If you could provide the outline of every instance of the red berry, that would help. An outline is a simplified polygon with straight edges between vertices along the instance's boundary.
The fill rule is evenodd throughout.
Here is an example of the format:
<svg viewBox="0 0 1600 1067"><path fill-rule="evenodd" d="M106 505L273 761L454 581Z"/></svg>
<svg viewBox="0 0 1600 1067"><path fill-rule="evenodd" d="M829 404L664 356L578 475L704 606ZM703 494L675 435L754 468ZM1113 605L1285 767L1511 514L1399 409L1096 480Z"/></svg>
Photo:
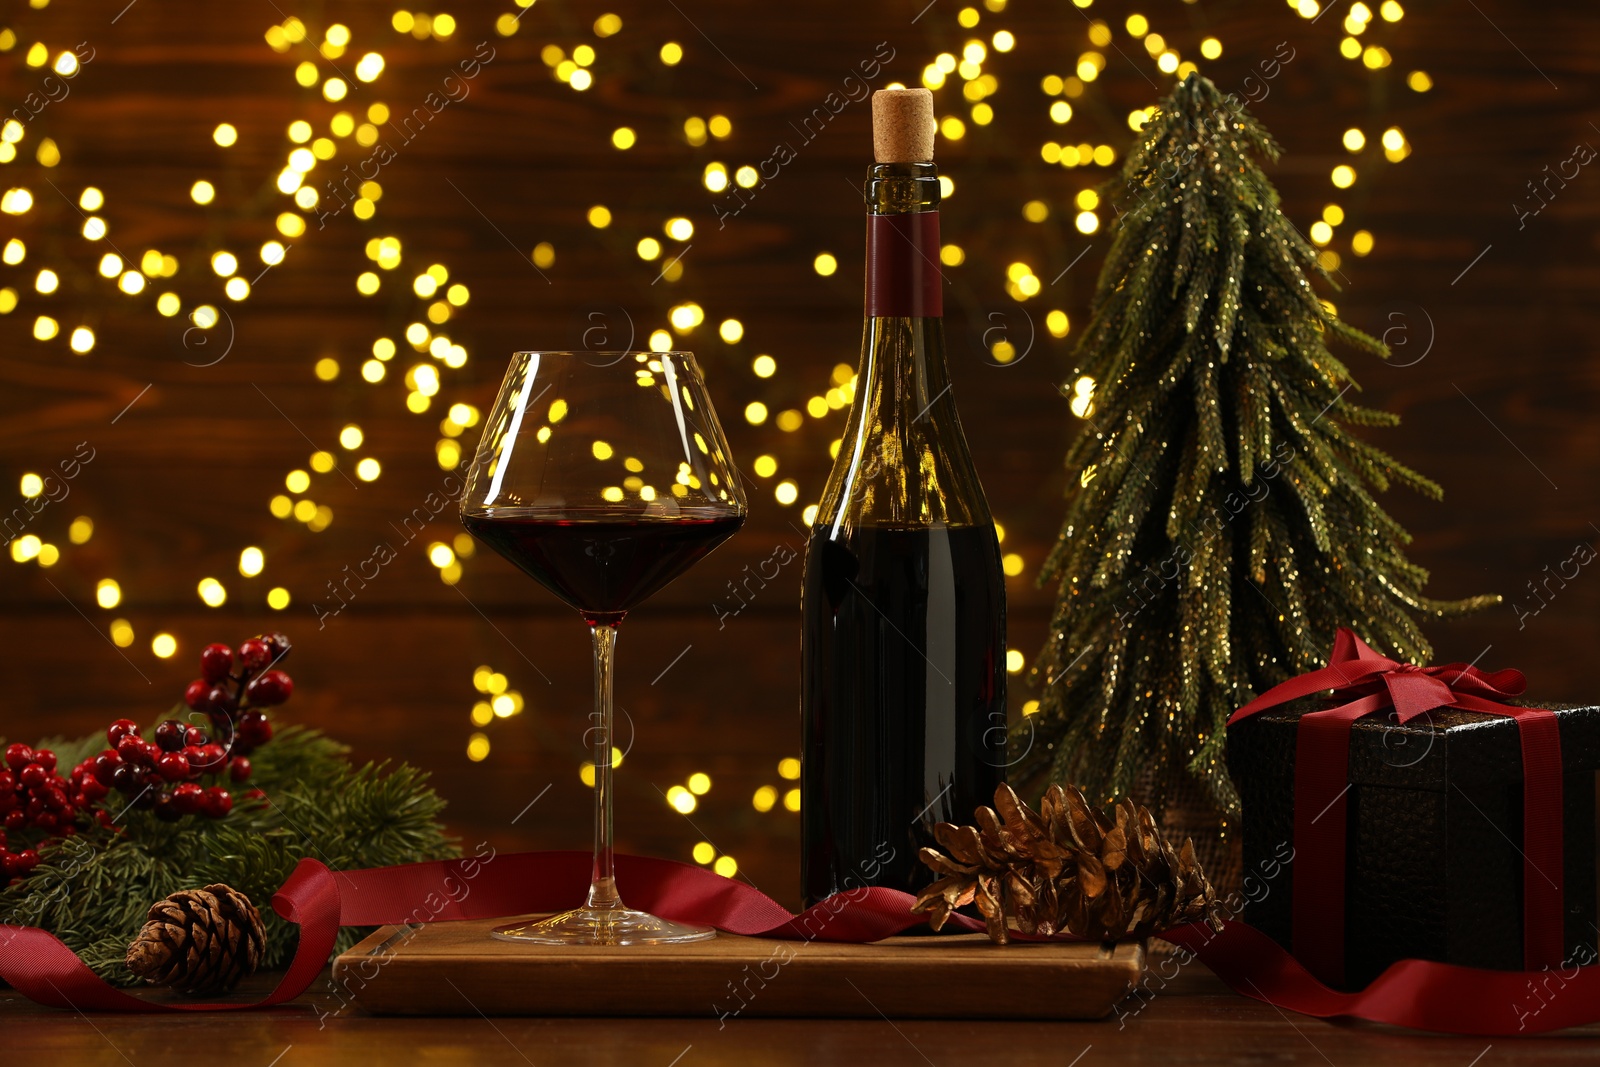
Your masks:
<svg viewBox="0 0 1600 1067"><path fill-rule="evenodd" d="M232 797L227 791L217 786L213 786L206 789L202 804L202 809L205 815L212 818L222 818L230 812L232 807Z"/></svg>
<svg viewBox="0 0 1600 1067"><path fill-rule="evenodd" d="M191 726L186 729L185 742L187 746L197 746L205 744L209 741L209 736L206 731L198 727Z"/></svg>
<svg viewBox="0 0 1600 1067"><path fill-rule="evenodd" d="M123 764L119 756L111 752L104 752L93 759L91 772L93 779L103 786L110 786L113 781L113 776L117 768Z"/></svg>
<svg viewBox="0 0 1600 1067"><path fill-rule="evenodd" d="M79 790L85 805L93 803L105 797L109 791L108 786L100 782L96 777L85 777Z"/></svg>
<svg viewBox="0 0 1600 1067"><path fill-rule="evenodd" d="M196 679L189 684L185 691L184 702L191 710L204 711L208 706L207 701L210 688L210 683L203 679Z"/></svg>
<svg viewBox="0 0 1600 1067"><path fill-rule="evenodd" d="M137 737L139 732L137 724L129 719L124 718L117 720L108 726L106 734L109 746L116 748L123 737L129 735Z"/></svg>
<svg viewBox="0 0 1600 1067"><path fill-rule="evenodd" d="M211 714L214 720L218 712L224 713L234 706L234 700L227 688L221 685L213 685L207 692L205 709Z"/></svg>
<svg viewBox="0 0 1600 1067"><path fill-rule="evenodd" d="M227 756L225 751L221 745L214 743L210 743L198 747L197 751L184 750L192 770L202 773L216 773L220 771Z"/></svg>
<svg viewBox="0 0 1600 1067"><path fill-rule="evenodd" d="M111 786L124 794L132 794L138 791L142 785L142 775L136 767L123 762L113 771Z"/></svg>
<svg viewBox="0 0 1600 1067"><path fill-rule="evenodd" d="M64 791L55 786L50 786L43 790L41 797L48 808L54 811L59 811L68 807L68 799Z"/></svg>
<svg viewBox="0 0 1600 1067"><path fill-rule="evenodd" d="M265 800L267 795L264 790L257 788L252 788L243 794L244 797L252 801L258 801Z"/></svg>
<svg viewBox="0 0 1600 1067"><path fill-rule="evenodd" d="M239 739L254 747L258 747L271 739L273 731L270 721L260 711L248 711L241 714L238 725Z"/></svg>
<svg viewBox="0 0 1600 1067"><path fill-rule="evenodd" d="M195 814L201 810L201 804L205 791L201 786L193 782L184 782L176 786L172 792L173 802L180 814Z"/></svg>
<svg viewBox="0 0 1600 1067"><path fill-rule="evenodd" d="M29 848L17 854L17 860L21 868L26 871L31 871L40 864L41 858L36 850Z"/></svg>
<svg viewBox="0 0 1600 1067"><path fill-rule="evenodd" d="M27 819L27 814L22 808L16 808L7 813L4 824L6 829L12 831L18 830L24 827Z"/></svg>
<svg viewBox="0 0 1600 1067"><path fill-rule="evenodd" d="M188 758L180 752L165 752L156 760L156 768L161 777L168 781L175 782L188 778L191 772Z"/></svg>
<svg viewBox="0 0 1600 1067"><path fill-rule="evenodd" d="M120 738L116 746L118 755L124 763L141 765L147 762L146 757L146 742L136 735L129 734Z"/></svg>
<svg viewBox="0 0 1600 1067"><path fill-rule="evenodd" d="M17 806L18 802L18 794L13 790L0 791L0 814L6 813Z"/></svg>
<svg viewBox="0 0 1600 1067"><path fill-rule="evenodd" d="M34 759L34 751L26 745L21 743L13 743L5 749L4 757L7 765L14 771L21 771L23 767L32 763Z"/></svg>
<svg viewBox="0 0 1600 1067"><path fill-rule="evenodd" d="M249 778L252 772L252 766L248 758L241 756L235 756L231 759L229 769L232 781L243 781Z"/></svg>
<svg viewBox="0 0 1600 1067"><path fill-rule="evenodd" d="M31 790L39 789L48 781L49 776L45 768L36 763L30 763L22 768L18 775L19 780L24 788Z"/></svg>
<svg viewBox="0 0 1600 1067"><path fill-rule="evenodd" d="M239 649L239 659L246 668L251 671L259 671L272 662L272 651L261 638L253 638L244 642Z"/></svg>
<svg viewBox="0 0 1600 1067"><path fill-rule="evenodd" d="M261 636L260 640L268 646L274 661L280 660L290 652L291 644L287 636L279 632L270 632Z"/></svg>
<svg viewBox="0 0 1600 1067"><path fill-rule="evenodd" d="M271 706L284 703L292 695L293 684L291 679L283 670L268 670L251 681L246 691L251 702L258 706Z"/></svg>
<svg viewBox="0 0 1600 1067"><path fill-rule="evenodd" d="M35 751L34 763L44 768L46 772L54 771L57 766L57 759L56 755L52 750L44 749L39 749Z"/></svg>
<svg viewBox="0 0 1600 1067"><path fill-rule="evenodd" d="M177 752L183 748L186 740L187 726L178 720L167 720L158 725L155 731L155 740L158 746L165 752Z"/></svg>
<svg viewBox="0 0 1600 1067"><path fill-rule="evenodd" d="M6 793L14 790L16 783L15 775L10 770L0 770L0 793Z"/></svg>
<svg viewBox="0 0 1600 1067"><path fill-rule="evenodd" d="M206 681L213 683L219 682L228 675L233 666L233 652L226 644L215 643L207 646L202 650L200 658L201 674Z"/></svg>

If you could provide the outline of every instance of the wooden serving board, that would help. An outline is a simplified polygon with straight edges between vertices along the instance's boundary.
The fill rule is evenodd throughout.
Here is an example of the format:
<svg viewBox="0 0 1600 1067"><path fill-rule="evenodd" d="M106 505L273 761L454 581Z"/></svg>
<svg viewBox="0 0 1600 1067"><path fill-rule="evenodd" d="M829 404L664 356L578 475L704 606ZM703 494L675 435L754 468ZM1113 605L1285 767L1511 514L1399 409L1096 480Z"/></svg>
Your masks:
<svg viewBox="0 0 1600 1067"><path fill-rule="evenodd" d="M333 962L334 993L366 1013L388 1015L661 1016L730 1018L763 1016L1102 1019L1141 976L1145 962L1142 942L1101 945L1067 943L992 945L983 934L897 937L871 944L787 941L721 935L709 941L669 946L544 946L492 940L488 932L508 919L383 927Z"/></svg>

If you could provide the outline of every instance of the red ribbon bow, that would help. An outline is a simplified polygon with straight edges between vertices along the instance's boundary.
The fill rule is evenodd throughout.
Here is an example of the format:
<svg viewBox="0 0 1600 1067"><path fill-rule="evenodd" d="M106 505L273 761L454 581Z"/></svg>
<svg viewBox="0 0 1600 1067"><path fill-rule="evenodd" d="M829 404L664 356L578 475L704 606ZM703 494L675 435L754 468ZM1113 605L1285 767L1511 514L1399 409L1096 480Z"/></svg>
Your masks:
<svg viewBox="0 0 1600 1067"><path fill-rule="evenodd" d="M1332 689L1341 706L1300 716L1296 738L1292 904L1292 944L1296 958L1313 974L1331 984L1342 984L1344 967L1345 871L1349 741L1352 724L1359 718L1392 709L1402 724L1435 709L1449 708L1511 717L1516 721L1521 742L1523 774L1523 878L1524 968L1531 971L1560 966L1563 955L1563 779L1558 720L1549 710L1508 705L1497 701L1521 695L1526 685L1522 672L1511 669L1486 674L1469 663L1422 667L1397 662L1375 652L1349 629L1339 628L1328 666L1278 684L1231 715L1228 726L1273 707Z"/></svg>

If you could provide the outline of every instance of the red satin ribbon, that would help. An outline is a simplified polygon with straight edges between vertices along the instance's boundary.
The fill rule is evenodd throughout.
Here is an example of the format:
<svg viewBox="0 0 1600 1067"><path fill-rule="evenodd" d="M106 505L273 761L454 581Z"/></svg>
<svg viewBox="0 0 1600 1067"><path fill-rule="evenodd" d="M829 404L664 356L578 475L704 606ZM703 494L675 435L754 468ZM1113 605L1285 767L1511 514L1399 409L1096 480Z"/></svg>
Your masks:
<svg viewBox="0 0 1600 1067"><path fill-rule="evenodd" d="M319 861L304 858L271 901L279 916L300 926L299 944L287 972L272 993L258 1002L160 1004L140 999L102 982L60 939L38 928L0 924L0 978L39 1004L89 1011L200 1011L263 1007L282 1003L304 992L331 956L339 927L490 918L566 910L584 899L593 859L586 851L506 854L335 873ZM617 876L631 906L681 921L708 924L730 933L773 938L865 942L879 940L925 921L910 912L911 895L882 887L866 887L837 895L796 916L749 885L675 861L619 855L615 859ZM982 923L954 914L949 923L963 929L982 930Z"/></svg>
<svg viewBox="0 0 1600 1067"><path fill-rule="evenodd" d="M1332 689L1341 706L1300 716L1296 738L1294 817L1295 868L1292 883L1292 943L1295 957L1313 974L1332 984L1342 984L1344 968L1345 871L1349 741L1352 724L1362 716L1393 709L1401 722L1441 707L1512 717L1520 736L1524 782L1523 831L1524 968L1532 972L1561 966L1564 948L1563 863L1563 779L1558 720L1549 710L1511 706L1495 701L1520 695L1527 685L1521 672L1511 669L1487 674L1467 664L1422 667L1396 662L1375 652L1348 629L1339 628L1328 666L1293 678L1265 692L1230 716L1228 726L1273 707Z"/></svg>
<svg viewBox="0 0 1600 1067"><path fill-rule="evenodd" d="M129 995L102 982L55 936L35 928L0 925L0 977L37 1003L83 1011L144 1012L240 1010L281 1004L306 991L328 961L339 926L490 918L565 909L582 900L592 862L588 852L544 852L425 863L336 873L314 859L304 859L272 900L278 915L300 925L299 945L286 973L269 996L253 1003L158 1004ZM1600 1020L1600 966L1542 973L1487 971L1414 960L1397 962L1363 991L1345 994L1325 987L1271 940L1244 924L1229 922L1220 934L1198 925L1169 930L1161 936L1193 953L1236 991L1289 1010L1320 1017L1349 1016L1414 1028L1483 1035L1531 1034ZM617 875L631 904L676 920L708 923L730 933L777 938L862 942L882 939L923 921L910 913L911 895L877 886L835 896L796 916L749 885L674 861L617 856ZM982 929L976 921L952 914L950 922L961 929Z"/></svg>

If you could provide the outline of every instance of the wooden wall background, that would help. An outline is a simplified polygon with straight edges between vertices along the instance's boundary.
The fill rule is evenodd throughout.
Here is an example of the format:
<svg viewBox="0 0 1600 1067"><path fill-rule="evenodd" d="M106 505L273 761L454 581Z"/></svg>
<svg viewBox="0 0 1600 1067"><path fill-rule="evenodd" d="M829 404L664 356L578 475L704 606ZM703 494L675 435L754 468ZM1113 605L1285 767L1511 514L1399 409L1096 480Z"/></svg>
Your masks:
<svg viewBox="0 0 1600 1067"><path fill-rule="evenodd" d="M374 47L388 60L383 77L337 106L293 82L309 45L278 55L262 41L274 8L190 0L54 0L41 10L13 0L0 20L20 42L0 59L0 96L10 110L43 80L22 58L32 41L95 50L69 91L30 122L2 184L29 187L36 205L0 227L28 244L27 261L0 271L22 304L0 322L0 503L12 507L22 472L47 470L87 440L97 457L28 528L63 551L51 569L0 559L0 733L14 737L89 731L122 714L149 721L181 693L200 645L278 627L294 637L297 695L285 714L350 740L361 757L406 759L433 769L461 834L506 846L586 847L589 794L576 775L591 683L580 622L500 561L478 556L450 589L414 544L321 631L310 604L443 480L432 447L449 402L488 404L513 348L570 344L590 306L623 307L645 338L678 300L698 300L709 320L682 343L701 353L737 456L775 455L808 502L819 491L842 412L792 434L744 424L743 405L801 406L857 348L861 284L859 178L869 157L868 108L852 104L722 230L699 178L707 161L756 165L882 41L897 53L877 82L916 81L924 64L973 35L957 25L958 0L770 4L537 1L509 39L491 29L509 4L460 2L450 40L418 42L391 29L389 4L285 3L317 36L335 20L355 33L342 67ZM1367 30L1395 59L1376 74L1338 55L1344 4L1313 23L1279 3L1014 0L975 32L1013 31L1017 48L984 64L1000 81L995 122L939 149L958 190L945 208L945 238L967 248L968 262L950 271L952 359L960 407L992 505L1028 569L1010 585L1012 647L1036 651L1050 595L1031 586L1063 508L1059 456L1079 425L1052 388L1070 372L1069 343L1043 333L1043 312L1059 306L1081 324L1105 240L1076 233L1068 201L1105 172L1044 165L1037 150L1047 138L1127 145L1126 115L1168 84L1121 24L1136 9L1186 57L1211 33L1227 50L1206 72L1235 88L1286 41L1295 53L1255 109L1287 148L1275 174L1291 216L1307 226L1330 200L1345 206L1342 314L1404 347L1400 365L1357 364L1368 397L1406 417L1381 443L1446 485L1444 505L1390 495L1440 596L1498 590L1533 608L1526 586L1599 537L1600 365L1595 349L1600 170L1587 166L1519 229L1514 207L1581 142L1600 146L1595 9L1587 3L1409 2L1404 20ZM794 901L796 816L753 811L749 798L796 749L796 567L720 630L712 603L741 569L798 540L799 507L778 506L766 479L745 532L626 623L617 696L637 734L619 785L622 847L684 858L705 838L766 892ZM484 40L496 50L462 102L451 104L384 169L377 218L312 228L242 304L227 304L205 262L218 247L238 253L248 278L286 200L272 188L297 117L325 126L343 105L413 107ZM1600 573L1589 567L1521 623L1511 607L1433 630L1441 657L1524 667L1541 697L1593 701ZM406 412L399 370L374 387L356 373L372 342L421 315L408 279L434 261L471 287L472 300L445 329L472 352L425 416ZM225 359L184 347L184 323L98 279L77 211L50 183L72 197L89 183L105 190L111 242L135 259L149 246L178 254L185 309L205 299L232 313L233 344ZM267 502L316 444L332 450L339 426L358 421L384 474L371 485L319 474L309 494L336 512L325 532L270 517ZM1004 266L1025 260L1046 286L1025 308L1041 326L1034 350L1014 367L985 365L968 327L1004 307ZM1051 124L1039 79L1075 66L1092 16L1116 27L1107 67L1064 130ZM488 728L493 750L482 764L466 759L474 666L506 672L528 710ZM1358 185L1339 194L1328 182L1346 126L1377 133L1399 124L1416 151L1394 166L1363 155ZM697 226L681 281L660 283L632 245L678 214ZM400 236L405 261L372 299L355 293L367 238ZM552 79L539 50L595 45L595 88L580 94ZM37 313L94 326L99 342L85 357L30 336ZM669 810L660 792L700 770L715 783L690 817ZM680 135L686 117L728 115L733 135L694 149ZM104 636L112 616L129 618L139 638L123 655ZM266 550L266 573L243 580L235 565L244 544ZM94 582L110 575L124 590L115 613L94 606ZM231 592L224 608L204 608L194 590L210 574ZM67 544L67 522L82 513L97 523L88 545ZM589 27L608 9L623 16L623 32L599 42ZM556 248L546 283L525 258L541 240ZM157 660L148 641L160 629L179 637L179 655ZM1024 223L1020 204L1038 197L1055 206L1046 224ZM61 165L44 171L33 152L45 135L60 144ZM725 345L711 326L729 315L744 322L744 340ZM187 194L201 176L217 184L218 201L203 210ZM1377 237L1372 256L1350 256L1348 235L1362 227ZM939 95L940 113L966 113L955 78ZM764 382L749 371L755 353L776 356L780 372ZM292 607L271 613L263 598L274 584L292 590ZM32 292L41 265L62 274L56 295ZM224 120L240 129L238 145L219 149L209 135ZM331 355L343 368L332 384L314 378L313 362ZM1436 88L1420 95L1403 86L1408 70L1427 70ZM617 216L603 232L583 221L594 202ZM626 154L608 142L619 124L640 136ZM823 249L840 257L831 279L810 269ZM656 57L667 39L687 52L674 69ZM357 157L349 141L312 179Z"/></svg>

